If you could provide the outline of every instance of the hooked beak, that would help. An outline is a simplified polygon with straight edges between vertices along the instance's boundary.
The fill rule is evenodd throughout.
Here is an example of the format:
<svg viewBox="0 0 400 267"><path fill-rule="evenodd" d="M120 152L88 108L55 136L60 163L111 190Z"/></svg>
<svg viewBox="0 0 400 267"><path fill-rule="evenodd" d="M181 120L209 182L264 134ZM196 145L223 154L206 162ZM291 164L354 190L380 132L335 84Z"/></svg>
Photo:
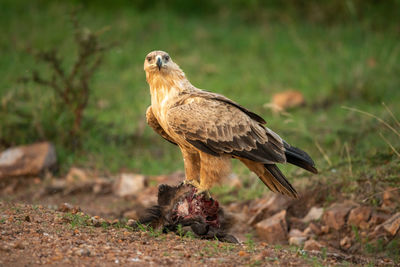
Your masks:
<svg viewBox="0 0 400 267"><path fill-rule="evenodd" d="M160 72L162 66L162 62L161 57L158 57L156 63L157 66Z"/></svg>

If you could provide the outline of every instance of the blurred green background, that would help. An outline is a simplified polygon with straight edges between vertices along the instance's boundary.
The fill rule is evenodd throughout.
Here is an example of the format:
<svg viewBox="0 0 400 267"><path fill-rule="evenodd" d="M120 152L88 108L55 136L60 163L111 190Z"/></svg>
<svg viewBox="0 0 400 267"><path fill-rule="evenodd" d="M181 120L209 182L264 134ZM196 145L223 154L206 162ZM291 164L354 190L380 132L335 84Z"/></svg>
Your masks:
<svg viewBox="0 0 400 267"><path fill-rule="evenodd" d="M292 144L309 152L322 172L317 179L362 181L367 178L378 183L399 184L400 162L393 149L400 150L399 136L373 118L341 108L347 106L370 112L385 120L400 132L400 127L382 103L400 120L400 1L363 1L359 0L337 1L296 1L292 0L274 1L219 1L215 0L199 1L168 0L162 1L30 1L2 0L0 4L0 52L0 149L42 140L50 140L56 144L62 175L72 165L82 166L110 173L127 170L154 175L184 169L179 150L152 132L145 122L145 112L150 103L150 96L143 69L143 62L147 53L153 50L166 50L181 67L195 86L223 94L265 117L268 126ZM56 47L67 69L77 52L73 37L73 29L69 14L76 9L81 25L95 31L106 27L110 28L99 38L104 42L118 41L118 45L106 52L104 61L92 79L90 100L84 115L80 148L72 149L61 140L68 132L59 113L55 113L56 97L51 89L38 85L27 79L35 69L45 76L49 69L26 52L26 48L45 49ZM305 95L307 106L289 111L289 115L275 115L263 105L270 102L272 94L289 89L299 90ZM290 166L283 169L289 177L309 177L309 175ZM236 163L233 171L245 177L248 170Z"/></svg>

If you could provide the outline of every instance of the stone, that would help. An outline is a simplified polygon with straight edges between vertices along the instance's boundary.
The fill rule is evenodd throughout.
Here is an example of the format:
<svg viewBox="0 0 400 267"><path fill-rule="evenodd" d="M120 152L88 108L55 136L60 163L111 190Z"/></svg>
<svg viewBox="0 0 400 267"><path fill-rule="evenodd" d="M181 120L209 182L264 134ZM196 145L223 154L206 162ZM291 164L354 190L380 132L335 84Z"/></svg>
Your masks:
<svg viewBox="0 0 400 267"><path fill-rule="evenodd" d="M114 185L114 193L118 196L122 197L135 195L142 191L145 187L146 178L144 175L127 173L122 173Z"/></svg>
<svg viewBox="0 0 400 267"><path fill-rule="evenodd" d="M346 221L346 217L350 211L354 206L353 204L347 203L339 203L341 204L334 203L324 212L322 220L324 221L325 225L329 226L331 228L338 230L342 228L345 225Z"/></svg>
<svg viewBox="0 0 400 267"><path fill-rule="evenodd" d="M290 199L288 197L278 194L274 194L273 196L268 199L268 201L262 202L255 214L249 221L249 225L253 225L265 218L270 216L282 210L284 210L288 207L290 203Z"/></svg>
<svg viewBox="0 0 400 267"><path fill-rule="evenodd" d="M398 231L400 227L400 212L398 212L395 214L389 219L382 224L383 229L387 232L393 236L395 236Z"/></svg>
<svg viewBox="0 0 400 267"><path fill-rule="evenodd" d="M390 216L390 215L386 213L377 211L373 211L370 219L369 222L368 222L370 226L382 224L384 222L391 217Z"/></svg>
<svg viewBox="0 0 400 267"><path fill-rule="evenodd" d="M81 248L76 251L76 255L81 256L90 256L91 252L88 248L84 247L85 248Z"/></svg>
<svg viewBox="0 0 400 267"><path fill-rule="evenodd" d="M391 209L396 207L396 202L398 202L400 198L399 194L399 190L398 188L388 187L384 192L382 198L383 202L382 204L382 208L387 209Z"/></svg>
<svg viewBox="0 0 400 267"><path fill-rule="evenodd" d="M128 219L132 219L136 220L140 218L139 217L137 210L131 210L124 212L123 217L127 218Z"/></svg>
<svg viewBox="0 0 400 267"><path fill-rule="evenodd" d="M270 217L259 222L255 225L256 230L259 236L270 244L285 243L287 240L287 231L286 214L286 210L282 210L281 212L277 213L271 217Z"/></svg>
<svg viewBox="0 0 400 267"><path fill-rule="evenodd" d="M317 241L312 239L305 241L304 247L303 249L307 251L321 251L322 248L324 248L324 245L323 245Z"/></svg>
<svg viewBox="0 0 400 267"><path fill-rule="evenodd" d="M340 244L340 246L341 248L346 250L350 248L351 247L351 243L352 243L350 238L347 236L345 236L345 237L341 239Z"/></svg>
<svg viewBox="0 0 400 267"><path fill-rule="evenodd" d="M313 236L313 232L311 228L309 227L308 227L303 231L303 235L308 237Z"/></svg>
<svg viewBox="0 0 400 267"><path fill-rule="evenodd" d="M296 236L294 236L289 238L289 245L301 246L305 243L306 239L306 237Z"/></svg>
<svg viewBox="0 0 400 267"><path fill-rule="evenodd" d="M314 223L310 223L308 227L306 228L308 228L312 231L311 232L317 235L321 235L322 234L322 230L319 226Z"/></svg>
<svg viewBox="0 0 400 267"><path fill-rule="evenodd" d="M44 171L50 169L56 165L57 161L55 149L51 143L47 142L43 142L30 145L14 147L6 150L0 153L0 179L2 178L20 176L35 176L40 174Z"/></svg>
<svg viewBox="0 0 400 267"><path fill-rule="evenodd" d="M74 214L75 214L81 211L81 210L78 206L74 206L68 203L63 203L59 205L57 210L61 212L70 212Z"/></svg>
<svg viewBox="0 0 400 267"><path fill-rule="evenodd" d="M272 110L275 112L279 112L284 111L290 108L294 108L305 104L305 100L303 95L300 91L292 90L288 90L283 92L277 93L272 96Z"/></svg>
<svg viewBox="0 0 400 267"><path fill-rule="evenodd" d="M321 233L324 234L328 234L330 230L330 227L326 225L322 225L324 226L321 226Z"/></svg>
<svg viewBox="0 0 400 267"><path fill-rule="evenodd" d="M238 252L238 255L241 257L245 257L249 255L246 251L242 251L242 250Z"/></svg>
<svg viewBox="0 0 400 267"><path fill-rule="evenodd" d="M350 211L347 223L349 224L347 225L353 225L358 227L363 226L363 223L365 223L369 220L371 216L372 210L370 207L362 206L354 208Z"/></svg>
<svg viewBox="0 0 400 267"><path fill-rule="evenodd" d="M66 182L69 184L76 184L88 182L90 180L89 176L86 172L85 170L79 168L73 167L71 167L66 176Z"/></svg>
<svg viewBox="0 0 400 267"><path fill-rule="evenodd" d="M303 232L298 229L291 229L288 234L289 239L291 237L304 237L304 236Z"/></svg>
<svg viewBox="0 0 400 267"><path fill-rule="evenodd" d="M313 207L309 210L309 211L307 215L302 219L302 222L307 223L318 220L322 217L323 213L323 208Z"/></svg>

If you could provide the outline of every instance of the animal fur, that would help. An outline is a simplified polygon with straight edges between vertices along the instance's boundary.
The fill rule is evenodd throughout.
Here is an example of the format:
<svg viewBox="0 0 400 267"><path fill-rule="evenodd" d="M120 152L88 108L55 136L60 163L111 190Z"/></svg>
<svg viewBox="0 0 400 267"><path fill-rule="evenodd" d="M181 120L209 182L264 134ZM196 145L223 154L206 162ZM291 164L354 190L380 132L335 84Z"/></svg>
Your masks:
<svg viewBox="0 0 400 267"><path fill-rule="evenodd" d="M208 199L203 195L195 195L197 189L190 185L171 186L163 184L159 186L158 197L158 205L152 207L146 210L145 214L138 220L138 223L150 226L154 229L162 228L164 232L170 231L177 232L181 224L184 232L191 231L196 237L204 239L213 239L217 238L221 241L238 243L237 239L228 233L234 221L231 216L226 215L216 200Z"/></svg>

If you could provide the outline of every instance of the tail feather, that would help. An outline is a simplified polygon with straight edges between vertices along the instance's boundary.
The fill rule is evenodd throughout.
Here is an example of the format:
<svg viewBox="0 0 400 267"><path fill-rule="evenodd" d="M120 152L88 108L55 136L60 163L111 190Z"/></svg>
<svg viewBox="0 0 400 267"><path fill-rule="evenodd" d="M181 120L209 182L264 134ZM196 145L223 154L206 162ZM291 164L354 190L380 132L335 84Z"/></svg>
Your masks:
<svg viewBox="0 0 400 267"><path fill-rule="evenodd" d="M315 167L315 165L313 161L309 155L301 149L291 146L285 142L284 141L285 154L287 162L302 168L316 174L318 173L318 171Z"/></svg>
<svg viewBox="0 0 400 267"><path fill-rule="evenodd" d="M257 175L260 179L270 190L274 192L283 194L294 198L298 198L298 194L291 184L287 180L275 164L264 164L257 162L252 161L244 158L237 158L241 161L252 171Z"/></svg>
<svg viewBox="0 0 400 267"><path fill-rule="evenodd" d="M286 178L277 166L273 164L265 164L264 166L266 171L265 171L264 175L260 176L259 177L270 190L276 192L295 198L299 197L297 192L294 188ZM269 184L272 184L272 189L271 187Z"/></svg>

